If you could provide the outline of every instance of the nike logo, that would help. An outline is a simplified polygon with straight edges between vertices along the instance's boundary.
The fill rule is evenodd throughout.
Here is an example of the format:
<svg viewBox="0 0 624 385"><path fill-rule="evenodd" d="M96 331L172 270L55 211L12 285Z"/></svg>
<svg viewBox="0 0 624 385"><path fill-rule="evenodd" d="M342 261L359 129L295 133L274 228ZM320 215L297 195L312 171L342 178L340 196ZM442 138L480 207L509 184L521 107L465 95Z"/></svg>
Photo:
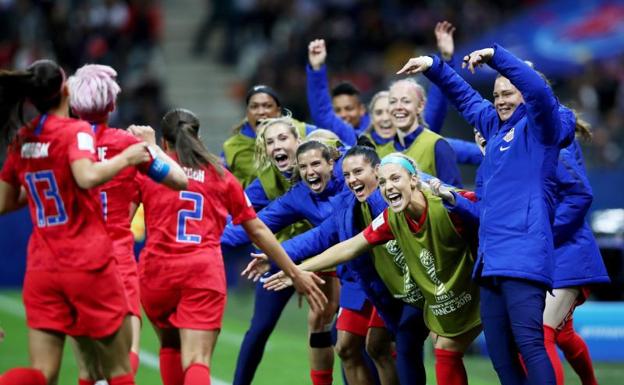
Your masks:
<svg viewBox="0 0 624 385"><path fill-rule="evenodd" d="M511 147L509 146L505 146L507 147L500 146L499 150L502 152L506 151Z"/></svg>

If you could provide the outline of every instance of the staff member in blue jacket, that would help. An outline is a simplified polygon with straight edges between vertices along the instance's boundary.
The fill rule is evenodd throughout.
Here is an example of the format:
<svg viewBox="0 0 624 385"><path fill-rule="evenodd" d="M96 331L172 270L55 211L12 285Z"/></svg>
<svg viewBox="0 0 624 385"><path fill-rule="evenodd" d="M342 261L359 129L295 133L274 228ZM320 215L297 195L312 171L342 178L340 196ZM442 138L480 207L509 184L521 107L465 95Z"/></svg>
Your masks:
<svg viewBox="0 0 624 385"><path fill-rule="evenodd" d="M341 175L333 172L334 164L340 155L336 150L316 140L310 140L301 144L297 149L295 157L301 182L297 183L285 194L273 201L257 214L260 218L274 233L300 220L306 220L315 227L333 213L333 205L344 200L350 193L344 184ZM323 277L327 283L323 288L329 302L322 314L311 313L309 320L311 359L311 375L313 384L320 383L331 383L333 363L333 354L331 328L334 315L337 309L339 288L338 279L327 275ZM254 312L249 333L260 331L268 338L276 323L290 295L280 301L272 301L270 309L265 309L263 301L261 310ZM249 243L249 239L240 226L227 225L222 237L222 246L234 247ZM352 291L352 295L361 297L349 300L363 305L365 296L363 292ZM342 280L355 281L355 278L341 276Z"/></svg>
<svg viewBox="0 0 624 385"><path fill-rule="evenodd" d="M573 128L561 124L559 104L548 85L539 74L499 45L470 53L464 59L464 63L473 72L475 67L486 63L500 74L494 85L494 104L484 99L475 91L454 71L435 57L424 56L411 59L398 73L424 73L432 82L436 83L469 123L480 131L488 144L482 167L483 185L481 200L478 261L475 265L475 277L481 283L481 313L488 349L502 385L521 384L527 376L531 384L555 384L555 373L545 351L542 323L546 292L553 285L553 238L551 225L554 218L556 186L556 172L559 150L572 142ZM514 341L523 358L527 371L526 376L514 356L514 351L501 348L501 341Z"/></svg>
<svg viewBox="0 0 624 385"><path fill-rule="evenodd" d="M572 328L572 314L576 306L580 305L586 298L589 286L608 282L609 278L594 237L585 219L593 198L591 187L585 175L584 164L578 142L575 140L571 145L560 151L557 172L557 205L553 227L555 269L553 279L553 291L547 294L543 320L546 349L554 368L558 385L563 385L563 370L556 347L559 346L572 366L580 377L583 384L597 384L587 346L581 338ZM430 183L435 193L451 202L451 211L459 215L467 222L478 222L479 212L479 203L470 201L452 192L441 189L439 180ZM586 123L574 116L571 110L563 107L559 109L564 124L575 125L577 134L587 137L592 137ZM477 178L477 197L481 195L480 172Z"/></svg>
<svg viewBox="0 0 624 385"><path fill-rule="evenodd" d="M349 309L342 309L338 320L339 338L337 349L339 356L341 352L340 336L353 341L349 345L350 349L357 349L344 353L358 354L365 340L366 350L374 361L382 385L402 383L409 384L426 384L426 376L423 364L423 343L429 332L424 324L422 310L416 303L412 306L394 297L387 288L376 269L379 264L383 264L387 272L397 268L387 262L395 254L374 254L375 262L368 254L339 267L353 272L369 300L383 319L386 327L373 326L358 335L341 329L341 317L349 313L357 315L363 318L370 309L366 307L359 313ZM388 206L379 192L375 168L380 164L380 159L372 144L354 146L344 155L343 170L346 185L352 193L336 206L334 214L326 219L318 226L283 243L284 247L291 258L298 263L358 234L378 215ZM257 259L251 263L244 273L249 273L249 277L256 279L268 269L266 260ZM345 364L345 369L349 383L366 384L371 383L371 378L362 373L350 374ZM396 362L390 357L390 348L391 336L389 331L395 336L397 353ZM414 294L401 291L403 298ZM375 319L375 314L369 314L371 321ZM364 143L368 140L359 139L358 143ZM381 246L381 250L387 250L386 246ZM393 251L399 251L398 247L394 247Z"/></svg>

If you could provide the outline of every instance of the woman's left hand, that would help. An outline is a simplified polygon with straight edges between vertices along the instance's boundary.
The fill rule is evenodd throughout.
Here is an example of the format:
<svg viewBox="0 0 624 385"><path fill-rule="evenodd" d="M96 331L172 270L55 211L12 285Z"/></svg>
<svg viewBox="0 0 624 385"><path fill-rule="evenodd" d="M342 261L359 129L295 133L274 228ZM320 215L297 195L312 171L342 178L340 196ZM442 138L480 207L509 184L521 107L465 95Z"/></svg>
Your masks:
<svg viewBox="0 0 624 385"><path fill-rule="evenodd" d="M444 186L440 180L436 178L432 178L428 183L430 187L433 194L441 198L450 204L455 206L455 198L452 192L445 186Z"/></svg>
<svg viewBox="0 0 624 385"><path fill-rule="evenodd" d="M475 68L481 66L489 61L493 57L494 53L494 48L486 48L480 50L474 51L468 55L463 58L462 68L468 68L469 71L474 74L475 72Z"/></svg>

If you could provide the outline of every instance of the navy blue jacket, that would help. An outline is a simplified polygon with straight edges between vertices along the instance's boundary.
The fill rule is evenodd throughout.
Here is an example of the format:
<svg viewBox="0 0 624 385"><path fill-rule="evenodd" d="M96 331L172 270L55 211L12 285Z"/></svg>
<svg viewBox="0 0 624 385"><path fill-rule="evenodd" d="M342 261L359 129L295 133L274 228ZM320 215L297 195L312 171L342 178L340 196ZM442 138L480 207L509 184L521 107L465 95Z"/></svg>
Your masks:
<svg viewBox="0 0 624 385"><path fill-rule="evenodd" d="M573 127L562 126L558 110L559 104L552 91L538 73L500 46L494 45L495 53L488 64L511 81L523 95L525 103L518 106L512 116L506 122L501 122L492 103L484 99L453 70L434 56L432 67L424 73L430 80L438 85L472 127L476 127L487 141L487 150L481 169L483 180L479 235L479 249L475 272L476 277L497 276L521 278L539 282L551 287L553 282L553 246L552 225L556 203L556 173L559 150L573 142Z"/></svg>
<svg viewBox="0 0 624 385"><path fill-rule="evenodd" d="M610 281L598 246L594 236L585 218L593 199L592 189L586 176L585 171L577 159L583 159L578 143L575 142L566 148L561 150L559 158L559 164L557 172L558 184L557 205L553 227L555 254L554 288L572 287L593 284L606 283Z"/></svg>

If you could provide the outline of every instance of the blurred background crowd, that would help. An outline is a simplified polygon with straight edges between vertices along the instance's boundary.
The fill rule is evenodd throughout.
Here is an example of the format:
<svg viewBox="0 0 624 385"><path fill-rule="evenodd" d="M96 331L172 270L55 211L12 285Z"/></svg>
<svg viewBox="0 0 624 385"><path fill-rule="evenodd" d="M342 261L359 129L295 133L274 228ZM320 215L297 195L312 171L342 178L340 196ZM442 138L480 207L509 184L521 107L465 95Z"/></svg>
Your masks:
<svg viewBox="0 0 624 385"><path fill-rule="evenodd" d="M409 56L435 51L433 27L438 20L449 20L456 25L456 53L463 56L462 46L491 30L496 38L496 29L528 10L549 3L541 0L505 1L481 0L422 1L391 0L194 0L193 32L186 39L190 56L181 60L213 60L236 69L236 78L228 94L241 103L246 89L251 85L261 83L272 85L280 92L286 106L298 117L307 119L308 113L304 90L308 41L322 36L328 44L328 65L331 81L350 80L360 88L365 100L392 81L392 75ZM0 67L5 68L20 68L41 57L54 58L70 72L85 63L105 63L118 70L123 91L113 123L121 126L135 121L156 125L167 104L180 102L166 99L167 66L162 53L166 1L152 0L0 0ZM589 167L609 168L624 167L624 55L620 53L595 61L590 54L577 71L551 71L547 73L562 101L577 108L594 127L594 141L585 150ZM605 1L604 10L583 26L592 33L618 33L624 18L624 6ZM459 127L462 123L451 111L445 131L448 136L469 137L469 131ZM491 93L490 83L476 83L485 96Z"/></svg>

